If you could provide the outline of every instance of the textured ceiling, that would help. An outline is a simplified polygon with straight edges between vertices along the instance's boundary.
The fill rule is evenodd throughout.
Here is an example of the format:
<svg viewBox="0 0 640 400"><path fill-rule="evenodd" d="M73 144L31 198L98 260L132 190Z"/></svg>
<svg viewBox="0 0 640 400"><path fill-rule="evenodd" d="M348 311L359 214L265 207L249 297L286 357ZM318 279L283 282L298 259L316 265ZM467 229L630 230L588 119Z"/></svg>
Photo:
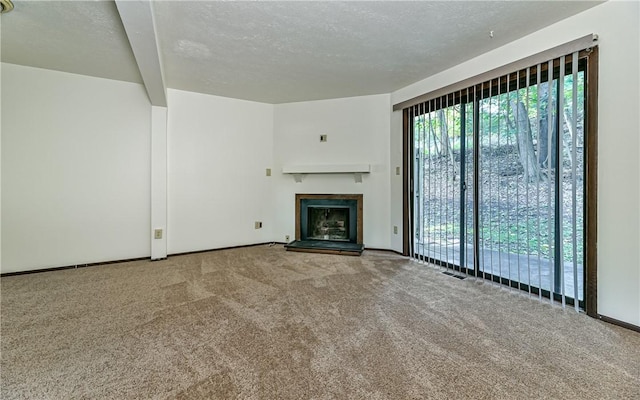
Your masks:
<svg viewBox="0 0 640 400"><path fill-rule="evenodd" d="M14 10L2 16L2 61L17 64L132 82L142 82L136 63L114 2L104 1L34 1L14 0Z"/></svg>
<svg viewBox="0 0 640 400"><path fill-rule="evenodd" d="M405 2L278 2L158 1L153 4L157 31L166 84L172 88L272 103L276 103L388 93L429 76L598 4L593 1L429 1ZM2 17L2 61L136 82L140 82L140 77L114 4L110 2L40 2L15 0L16 10ZM489 38L489 31L494 31L494 38Z"/></svg>

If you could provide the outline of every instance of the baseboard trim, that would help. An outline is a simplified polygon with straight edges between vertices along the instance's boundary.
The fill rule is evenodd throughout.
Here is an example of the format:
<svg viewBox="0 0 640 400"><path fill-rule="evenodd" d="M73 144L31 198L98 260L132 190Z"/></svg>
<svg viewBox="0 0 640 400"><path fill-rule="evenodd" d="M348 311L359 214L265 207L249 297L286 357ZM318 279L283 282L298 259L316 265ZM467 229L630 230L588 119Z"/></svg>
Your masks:
<svg viewBox="0 0 640 400"><path fill-rule="evenodd" d="M371 250L371 251L375 251L390 252L401 256L405 256L400 252L395 250L382 248L377 248L365 247L364 251Z"/></svg>
<svg viewBox="0 0 640 400"><path fill-rule="evenodd" d="M166 257L162 258L151 259L150 257L144 257L98 262L64 266L47 268L24 271L9 272L0 274L0 277L5 277L30 274L56 271L63 270L89 267L113 264L136 261L141 261L146 260L152 262L165 260L170 256L175 256L193 254L214 251L248 247L273 244L283 244L285 243L273 242L264 242L255 244L243 245L212 249L201 250L189 252L171 254Z"/></svg>
<svg viewBox="0 0 640 400"><path fill-rule="evenodd" d="M23 271L3 273L0 274L0 277L5 277L21 275L40 273L48 272L71 269L99 266L113 264L129 262L136 261L149 260L149 257L140 257L138 258L124 259L91 263L63 266Z"/></svg>
<svg viewBox="0 0 640 400"><path fill-rule="evenodd" d="M168 257L187 255L217 251L244 248L259 246L270 245L275 245L286 244L281 242L262 242L260 243L250 244L244 245L230 246L226 247L198 250L186 252L168 254Z"/></svg>
<svg viewBox="0 0 640 400"><path fill-rule="evenodd" d="M619 320L599 314L598 313L596 318L604 322L605 322L625 328L640 333L640 326L638 326Z"/></svg>
<svg viewBox="0 0 640 400"><path fill-rule="evenodd" d="M285 242L263 242L253 244L241 245L218 248L199 250L188 252L176 253L168 254L167 257L154 259L150 259L149 257L144 257L89 263L48 268L23 271L9 272L0 274L0 277L5 277L30 274L49 272L70 269L90 267L129 262L146 260L152 262L165 260L171 256L176 256L187 255L210 252L251 247L269 245L285 245ZM364 251L368 250L390 252L402 256L402 253L391 249L373 248L369 248L365 247Z"/></svg>

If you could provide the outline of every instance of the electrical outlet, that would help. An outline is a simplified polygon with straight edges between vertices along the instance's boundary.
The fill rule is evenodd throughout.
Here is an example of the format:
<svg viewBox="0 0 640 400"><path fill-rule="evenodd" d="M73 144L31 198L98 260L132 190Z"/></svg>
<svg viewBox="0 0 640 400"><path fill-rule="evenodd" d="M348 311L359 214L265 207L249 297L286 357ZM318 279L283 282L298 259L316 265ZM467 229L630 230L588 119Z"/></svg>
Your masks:
<svg viewBox="0 0 640 400"><path fill-rule="evenodd" d="M285 235L285 242L288 243L289 243L290 240L290 236L289 235Z"/></svg>
<svg viewBox="0 0 640 400"><path fill-rule="evenodd" d="M398 227L396 226L393 227L393 232L394 234L398 234Z"/></svg>
<svg viewBox="0 0 640 400"><path fill-rule="evenodd" d="M266 175L267 177L271 176L271 168L267 168L266 171Z"/></svg>
<svg viewBox="0 0 640 400"><path fill-rule="evenodd" d="M326 134L322 134L321 136L320 134L320 142L327 142L327 136Z"/></svg>
<svg viewBox="0 0 640 400"><path fill-rule="evenodd" d="M157 239L162 239L163 235L163 230L161 229L155 229L154 232L154 238Z"/></svg>
<svg viewBox="0 0 640 400"><path fill-rule="evenodd" d="M262 228L262 222L260 221L256 221L255 224L255 229L259 229Z"/></svg>

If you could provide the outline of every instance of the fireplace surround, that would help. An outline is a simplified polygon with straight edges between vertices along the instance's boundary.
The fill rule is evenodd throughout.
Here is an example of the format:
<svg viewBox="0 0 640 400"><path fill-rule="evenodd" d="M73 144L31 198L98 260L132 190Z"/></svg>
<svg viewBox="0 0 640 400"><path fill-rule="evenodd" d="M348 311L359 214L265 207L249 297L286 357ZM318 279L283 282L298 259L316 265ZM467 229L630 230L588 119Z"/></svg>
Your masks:
<svg viewBox="0 0 640 400"><path fill-rule="evenodd" d="M295 224L295 241L285 245L288 251L299 251L354 255L360 255L364 249L363 240L363 194L296 194Z"/></svg>

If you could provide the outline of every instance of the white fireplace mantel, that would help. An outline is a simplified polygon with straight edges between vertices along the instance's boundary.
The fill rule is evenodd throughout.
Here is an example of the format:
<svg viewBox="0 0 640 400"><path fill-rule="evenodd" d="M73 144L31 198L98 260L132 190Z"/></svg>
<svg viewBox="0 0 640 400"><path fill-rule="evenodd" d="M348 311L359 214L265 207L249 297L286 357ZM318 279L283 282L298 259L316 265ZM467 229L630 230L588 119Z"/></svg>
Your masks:
<svg viewBox="0 0 640 400"><path fill-rule="evenodd" d="M302 182L304 175L309 174L353 174L356 183L362 183L362 173L370 173L370 164L322 164L320 165L285 165L282 169L283 174L291 174L297 183Z"/></svg>

